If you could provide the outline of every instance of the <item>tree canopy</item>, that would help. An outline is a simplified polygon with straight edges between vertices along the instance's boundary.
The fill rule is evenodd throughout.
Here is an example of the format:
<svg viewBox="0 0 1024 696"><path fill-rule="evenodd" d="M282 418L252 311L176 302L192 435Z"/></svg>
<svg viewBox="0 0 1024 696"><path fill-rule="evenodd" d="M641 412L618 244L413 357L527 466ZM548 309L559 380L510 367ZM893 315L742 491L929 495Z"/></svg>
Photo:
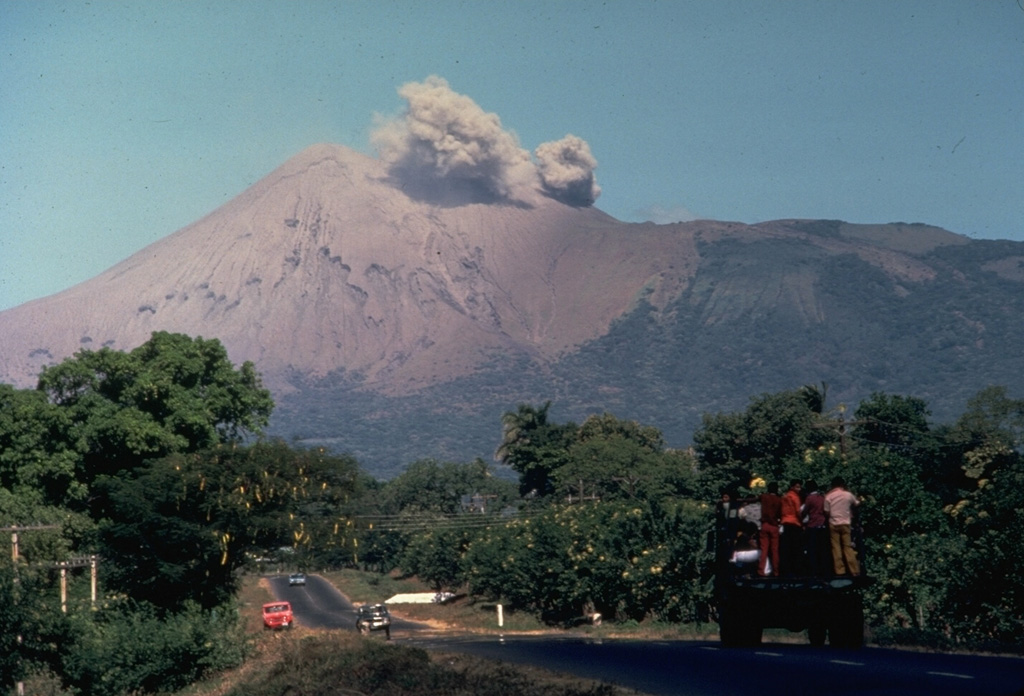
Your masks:
<svg viewBox="0 0 1024 696"><path fill-rule="evenodd" d="M220 341L163 332L155 332L149 341L128 353L113 350L83 351L55 366L43 368L37 388L66 415L68 437L81 458L81 477L87 484L97 476L135 468L145 461L177 452L192 452L221 443L241 441L246 434L259 434L268 422L274 402L262 383L252 363L247 362L235 369Z"/></svg>
<svg viewBox="0 0 1024 696"><path fill-rule="evenodd" d="M351 457L329 455L321 450L294 450L278 440L245 447L224 445L192 454L176 454L147 464L130 477L101 477L96 484L106 503L100 511L101 552L113 564L108 583L132 597L175 610L191 600L208 609L226 601L235 593L236 570L246 562L246 552L287 544L300 553L309 546L324 549L350 546L349 509L358 491L358 466Z"/></svg>
<svg viewBox="0 0 1024 696"><path fill-rule="evenodd" d="M789 469L804 457L805 452L838 444L838 424L823 417L822 410L823 399L820 389L806 386L799 389L752 397L746 411L736 413L704 414L701 427L694 435L694 444L705 490L712 496L725 489L735 489L747 485L753 476L768 480L782 480Z"/></svg>

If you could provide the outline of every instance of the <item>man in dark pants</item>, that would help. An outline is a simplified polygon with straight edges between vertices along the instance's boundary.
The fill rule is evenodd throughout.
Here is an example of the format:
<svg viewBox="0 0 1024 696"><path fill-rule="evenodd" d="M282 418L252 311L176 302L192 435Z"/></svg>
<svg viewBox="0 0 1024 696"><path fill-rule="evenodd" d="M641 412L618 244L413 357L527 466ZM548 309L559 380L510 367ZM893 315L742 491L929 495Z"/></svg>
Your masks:
<svg viewBox="0 0 1024 696"><path fill-rule="evenodd" d="M808 573L816 577L823 577L831 574L832 567L828 536L827 520L824 510L824 497L815 481L811 479L805 483L804 488L806 495L803 507L804 528L803 533L805 553Z"/></svg>
<svg viewBox="0 0 1024 696"><path fill-rule="evenodd" d="M781 563L780 574L784 576L793 576L802 574L803 570L802 554L803 554L801 510L802 504L801 496L802 482L798 480L791 480L789 489L782 498L781 505L781 516L780 559Z"/></svg>
<svg viewBox="0 0 1024 696"><path fill-rule="evenodd" d="M739 503L733 500L733 496L730 492L726 491L722 493L720 501L716 507L716 517L717 535L719 548L717 549L720 559L728 559L732 555L740 527L740 520L738 515L740 507Z"/></svg>

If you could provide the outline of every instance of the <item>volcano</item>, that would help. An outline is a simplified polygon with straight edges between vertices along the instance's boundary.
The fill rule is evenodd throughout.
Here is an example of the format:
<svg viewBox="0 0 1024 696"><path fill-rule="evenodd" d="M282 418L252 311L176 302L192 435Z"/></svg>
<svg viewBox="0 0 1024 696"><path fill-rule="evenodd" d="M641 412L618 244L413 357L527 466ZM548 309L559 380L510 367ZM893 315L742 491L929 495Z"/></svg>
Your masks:
<svg viewBox="0 0 1024 696"><path fill-rule="evenodd" d="M278 402L272 432L354 453L383 476L419 457L464 459L491 454L500 436L500 414L520 401L554 401L553 414L575 418L606 410L662 427L669 442L684 447L704 410L742 407L754 393L828 381L834 397L853 399L881 390L925 396L938 416L951 415L973 391L992 383L1024 389L1019 353L1024 311L1024 243L973 240L923 224L854 225L837 221L784 220L750 225L712 220L663 225L620 222L592 206L572 206L542 193L516 201L476 200L455 186L448 190L403 188L381 161L338 145L309 147L212 214L164 238L84 283L0 313L0 381L31 388L41 368L85 349L133 349L159 330L220 339L234 362L253 361Z"/></svg>

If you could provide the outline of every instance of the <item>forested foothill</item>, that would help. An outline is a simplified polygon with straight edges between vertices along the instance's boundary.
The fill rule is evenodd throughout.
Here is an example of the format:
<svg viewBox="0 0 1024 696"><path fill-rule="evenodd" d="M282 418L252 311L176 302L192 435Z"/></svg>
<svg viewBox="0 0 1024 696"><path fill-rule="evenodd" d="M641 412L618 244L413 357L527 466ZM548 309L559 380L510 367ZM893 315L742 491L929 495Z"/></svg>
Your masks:
<svg viewBox="0 0 1024 696"><path fill-rule="evenodd" d="M667 448L659 430L603 412L578 423L550 419L550 403L515 405L495 425L496 463L418 460L388 482L371 479L354 458L261 437L274 405L251 363L233 366L219 341L158 332L132 352L84 351L42 372L35 390L0 385L0 524L16 543L0 564L0 690L25 680L51 685L56 692L107 695L173 690L244 659L247 641L235 596L243 572L348 568L412 576L474 602L532 614L557 628L599 612L607 623L704 624L715 619L708 533L714 524L714 504L724 491L743 498L767 482L842 477L861 500L862 561L875 582L864 592L869 633L877 643L1020 651L1024 635L1024 549L1015 537L1024 516L1024 402L993 386L973 396L962 415L951 424L934 425L924 400L879 392L850 409L828 405L826 384L752 396L743 412L705 414L688 450ZM92 597L90 573L95 566L98 591Z"/></svg>

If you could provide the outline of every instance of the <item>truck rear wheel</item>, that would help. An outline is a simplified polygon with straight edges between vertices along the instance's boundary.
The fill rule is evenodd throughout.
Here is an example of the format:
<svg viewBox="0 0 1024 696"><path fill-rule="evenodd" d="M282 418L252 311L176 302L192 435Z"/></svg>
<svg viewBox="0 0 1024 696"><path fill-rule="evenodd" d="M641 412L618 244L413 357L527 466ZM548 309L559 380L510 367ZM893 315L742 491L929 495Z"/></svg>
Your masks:
<svg viewBox="0 0 1024 696"><path fill-rule="evenodd" d="M823 646L826 641L827 629L824 624L815 624L808 627L808 635L809 641L812 646L819 647Z"/></svg>
<svg viewBox="0 0 1024 696"><path fill-rule="evenodd" d="M754 647L760 645L762 641L763 629L756 614L745 613L740 607L719 607L720 641L724 647Z"/></svg>
<svg viewBox="0 0 1024 696"><path fill-rule="evenodd" d="M838 602L833 610L832 619L828 628L829 642L831 647L843 649L860 649L863 645L864 623L862 597L858 594L852 594Z"/></svg>

